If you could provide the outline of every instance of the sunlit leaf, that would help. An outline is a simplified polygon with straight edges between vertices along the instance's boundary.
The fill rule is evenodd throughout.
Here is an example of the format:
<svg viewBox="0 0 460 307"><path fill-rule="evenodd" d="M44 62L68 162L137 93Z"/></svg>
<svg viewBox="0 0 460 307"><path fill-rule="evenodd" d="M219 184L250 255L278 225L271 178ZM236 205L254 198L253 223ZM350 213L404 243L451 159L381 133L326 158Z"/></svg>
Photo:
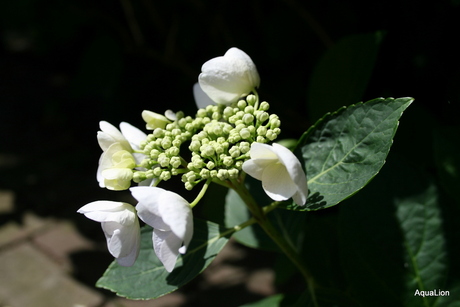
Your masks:
<svg viewBox="0 0 460 307"><path fill-rule="evenodd" d="M131 267L125 267L118 265L116 261L112 262L104 274L98 281L96 285L101 288L105 288L114 292L118 295L132 299L153 299L164 295L176 290L187 283L194 278L206 268L214 259L227 242L229 235L234 232L223 229L218 225L211 222L207 222L195 219L194 222L194 236L186 254L178 258L175 269L169 274L165 269L154 253L152 245L152 228L146 226L142 229L141 236L141 250L138 258L135 264Z"/></svg>

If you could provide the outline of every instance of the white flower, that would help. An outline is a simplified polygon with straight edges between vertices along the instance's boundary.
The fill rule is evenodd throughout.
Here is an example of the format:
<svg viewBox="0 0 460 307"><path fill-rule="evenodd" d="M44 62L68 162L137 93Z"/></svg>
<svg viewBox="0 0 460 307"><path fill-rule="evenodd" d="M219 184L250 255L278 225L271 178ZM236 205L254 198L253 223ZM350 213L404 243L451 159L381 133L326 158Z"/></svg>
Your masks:
<svg viewBox="0 0 460 307"><path fill-rule="evenodd" d="M157 128L165 129L166 125L170 123L176 119L176 117L175 113L168 109L165 113L166 116L151 111L145 110L141 114L143 119L146 123L146 129L151 130L153 130Z"/></svg>
<svg viewBox="0 0 460 307"><path fill-rule="evenodd" d="M132 266L137 258L139 253L140 245L140 231L139 222L137 218L135 208L127 203L108 201L94 201L80 208L77 212L83 214L88 218L100 222L106 238L109 251L117 260L118 263L123 266Z"/></svg>
<svg viewBox="0 0 460 307"><path fill-rule="evenodd" d="M202 109L209 105L215 105L216 103L209 98L209 97L202 89L199 83L195 83L193 87L193 93L196 104L199 109Z"/></svg>
<svg viewBox="0 0 460 307"><path fill-rule="evenodd" d="M272 146L256 142L251 144L250 155L251 159L244 162L242 167L244 171L253 177L262 181L263 188L269 197L276 201L280 201L288 199L292 197L295 203L301 206L305 205L308 193L306 176L299 161L293 153L288 149L278 144L274 143Z"/></svg>
<svg viewBox="0 0 460 307"><path fill-rule="evenodd" d="M101 131L98 131L97 138L100 146L103 152L99 160L99 166L97 172L97 177L100 187L106 187L112 190L124 190L129 188L133 174L133 168L143 160L145 155L132 152L139 149L140 142L146 139L146 134L137 128L125 122L120 123L121 131L109 123L101 120L100 125Z"/></svg>
<svg viewBox="0 0 460 307"><path fill-rule="evenodd" d="M241 96L249 94L254 89L260 86L260 79L255 65L249 56L244 52L237 48L230 48L223 56L217 57L210 60L203 64L202 68L202 72L199 76L199 83L202 89L213 102L220 104L230 104L238 100Z"/></svg>
<svg viewBox="0 0 460 307"><path fill-rule="evenodd" d="M139 202L136 207L139 218L149 225L154 228L152 240L155 252L167 271L171 272L175 265L179 253L184 254L190 242L193 235L193 220L192 211L190 205L187 201L177 194L157 187L134 187L130 189L133 196Z"/></svg>

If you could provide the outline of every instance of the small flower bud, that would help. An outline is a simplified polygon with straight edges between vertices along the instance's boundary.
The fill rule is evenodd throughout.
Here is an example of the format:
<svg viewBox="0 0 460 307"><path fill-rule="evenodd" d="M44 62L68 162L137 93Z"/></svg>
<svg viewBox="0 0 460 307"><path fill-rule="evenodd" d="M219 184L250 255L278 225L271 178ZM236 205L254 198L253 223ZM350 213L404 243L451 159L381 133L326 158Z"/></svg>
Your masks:
<svg viewBox="0 0 460 307"><path fill-rule="evenodd" d="M248 125L252 123L253 123L254 119L254 116L251 114L246 113L243 117L242 119L244 123Z"/></svg>
<svg viewBox="0 0 460 307"><path fill-rule="evenodd" d="M238 108L241 110L243 110L247 105L246 101L242 100L239 100L237 103Z"/></svg>
<svg viewBox="0 0 460 307"><path fill-rule="evenodd" d="M251 94L252 95L248 95L246 98L246 100L249 105L253 105L255 104L257 100L256 96Z"/></svg>

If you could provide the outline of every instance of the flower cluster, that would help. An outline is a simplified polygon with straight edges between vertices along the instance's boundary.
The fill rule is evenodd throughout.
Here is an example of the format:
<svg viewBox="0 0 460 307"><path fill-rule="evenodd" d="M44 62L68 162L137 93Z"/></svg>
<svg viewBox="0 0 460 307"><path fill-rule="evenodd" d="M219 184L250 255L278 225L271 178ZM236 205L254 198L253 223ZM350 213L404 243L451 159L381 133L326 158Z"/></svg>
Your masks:
<svg viewBox="0 0 460 307"><path fill-rule="evenodd" d="M230 48L224 56L212 59L205 63L193 90L198 109L194 117L169 110L163 115L147 110L142 111L142 117L151 133L147 134L127 123L120 123L120 130L105 121L101 122L97 138L102 152L96 176L100 186L113 190L129 190L138 203L135 207L126 203L106 201L96 201L83 206L78 212L93 220L100 222L107 239L108 249L121 266L133 266L139 252L140 231L138 218L154 229L152 239L154 250L168 272L173 271L178 255L186 252L193 235L193 223L192 208L200 199L210 182L217 182L229 186L237 181L242 185L243 171L261 181L265 192L275 201L291 198L299 205L305 205L308 189L305 175L299 162L292 152L278 144L267 145L279 136L281 122L277 115L268 113L270 106L266 101L260 102L256 89L261 83L255 65L247 54L236 48ZM180 174L186 189L191 190L201 182L205 182L202 192L192 204L176 193L156 187L160 183ZM184 150L188 151L185 159L183 154ZM133 182L140 186L131 187Z"/></svg>

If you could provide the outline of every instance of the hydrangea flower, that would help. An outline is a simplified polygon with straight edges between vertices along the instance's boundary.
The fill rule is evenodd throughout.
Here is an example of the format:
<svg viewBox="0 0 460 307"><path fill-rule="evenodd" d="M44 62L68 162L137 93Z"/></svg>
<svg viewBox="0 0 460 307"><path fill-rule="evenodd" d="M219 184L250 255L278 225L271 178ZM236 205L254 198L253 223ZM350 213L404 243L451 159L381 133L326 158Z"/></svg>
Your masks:
<svg viewBox="0 0 460 307"><path fill-rule="evenodd" d="M138 150L140 142L146 139L147 135L135 127L125 122L120 123L121 131L109 123L101 120L100 125L101 131L98 131L97 137L99 145L103 151L100 158L97 173L97 177L100 187L106 187L112 190L123 190L129 188L133 174L132 169L144 159L144 154L133 153L134 150Z"/></svg>
<svg viewBox="0 0 460 307"><path fill-rule="evenodd" d="M147 224L154 228L152 238L154 249L157 256L169 273L173 270L179 253L185 254L193 235L193 220L192 211L189 203L183 198L177 194L157 187L134 187L130 189L133 196L139 202L136 207L139 218Z"/></svg>
<svg viewBox="0 0 460 307"><path fill-rule="evenodd" d="M240 97L248 94L260 85L260 78L255 65L249 56L239 48L231 48L222 56L214 58L206 62L202 66L202 71L198 79L201 88L212 101L219 104L224 104L228 105L237 101Z"/></svg>
<svg viewBox="0 0 460 307"><path fill-rule="evenodd" d="M301 206L305 205L308 193L306 176L299 161L293 153L288 149L278 144L268 145L255 142L251 144L250 152L250 159L244 162L242 167L245 172L255 178L261 181L264 190L269 197L276 201L280 201L288 199L292 197L295 203Z"/></svg>
<svg viewBox="0 0 460 307"><path fill-rule="evenodd" d="M107 242L109 252L116 258L118 263L123 266L132 266L137 258L139 253L140 245L140 231L139 222L137 218L135 208L129 204L120 202L106 201L94 201L80 208L77 212L83 214L88 218L101 223Z"/></svg>
<svg viewBox="0 0 460 307"><path fill-rule="evenodd" d="M207 107L206 106L210 105L214 105L216 104L202 89L199 83L195 83L193 87L193 93L196 104L199 109L203 109Z"/></svg>

